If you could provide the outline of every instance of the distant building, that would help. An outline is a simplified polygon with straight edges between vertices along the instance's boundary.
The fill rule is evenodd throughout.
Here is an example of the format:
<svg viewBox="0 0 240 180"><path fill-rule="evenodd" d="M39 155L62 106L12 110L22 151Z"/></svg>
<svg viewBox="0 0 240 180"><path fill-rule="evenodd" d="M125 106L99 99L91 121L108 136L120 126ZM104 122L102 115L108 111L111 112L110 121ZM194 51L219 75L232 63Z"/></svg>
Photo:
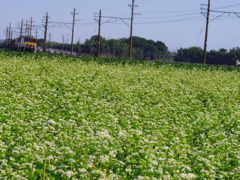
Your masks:
<svg viewBox="0 0 240 180"><path fill-rule="evenodd" d="M236 60L236 66L240 66L240 60Z"/></svg>

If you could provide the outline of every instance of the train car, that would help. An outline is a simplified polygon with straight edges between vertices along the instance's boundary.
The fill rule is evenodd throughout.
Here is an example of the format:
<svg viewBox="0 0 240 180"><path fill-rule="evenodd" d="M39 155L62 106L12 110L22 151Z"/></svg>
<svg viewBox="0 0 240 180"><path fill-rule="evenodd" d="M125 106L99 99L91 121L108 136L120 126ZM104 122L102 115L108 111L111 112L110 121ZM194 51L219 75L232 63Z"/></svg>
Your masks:
<svg viewBox="0 0 240 180"><path fill-rule="evenodd" d="M13 44L14 50L19 51L24 51L35 52L37 47L37 39L32 36L23 36L16 38L14 41L14 46Z"/></svg>

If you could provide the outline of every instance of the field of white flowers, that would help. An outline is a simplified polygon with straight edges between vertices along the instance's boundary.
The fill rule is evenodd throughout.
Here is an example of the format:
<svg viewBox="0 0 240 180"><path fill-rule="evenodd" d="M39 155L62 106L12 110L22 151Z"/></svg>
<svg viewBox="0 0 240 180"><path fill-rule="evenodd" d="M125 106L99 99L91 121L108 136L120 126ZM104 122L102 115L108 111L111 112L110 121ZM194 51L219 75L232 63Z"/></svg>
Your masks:
<svg viewBox="0 0 240 180"><path fill-rule="evenodd" d="M118 180L129 179L149 180L160 179L240 179L240 69L209 66L162 64L146 62L123 61L89 58L77 58L31 54L6 53L1 51L0 56L0 179L33 179L76 179L114 179Z"/></svg>

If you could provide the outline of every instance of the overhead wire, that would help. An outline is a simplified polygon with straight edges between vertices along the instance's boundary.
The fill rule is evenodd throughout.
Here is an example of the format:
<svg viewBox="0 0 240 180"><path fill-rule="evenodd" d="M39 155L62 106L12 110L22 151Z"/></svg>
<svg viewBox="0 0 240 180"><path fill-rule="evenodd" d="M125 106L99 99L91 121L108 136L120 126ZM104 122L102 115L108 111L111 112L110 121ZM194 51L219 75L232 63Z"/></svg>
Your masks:
<svg viewBox="0 0 240 180"><path fill-rule="evenodd" d="M199 16L194 16L196 17L183 18L179 19L165 20L159 21L145 22L135 22L135 24L156 24L167 23L178 22L182 22L192 20L198 20Z"/></svg>
<svg viewBox="0 0 240 180"><path fill-rule="evenodd" d="M235 35L230 45L230 47L232 47L236 44L240 37L240 27L239 27L236 33L235 34Z"/></svg>
<svg viewBox="0 0 240 180"><path fill-rule="evenodd" d="M205 26L205 24L204 24L201 29L196 41L195 46L198 44L200 37L203 31L203 29Z"/></svg>
<svg viewBox="0 0 240 180"><path fill-rule="evenodd" d="M142 22L135 22L135 24L153 24L166 23L177 22L181 22L191 20L198 20L196 19L201 17L199 16L201 15L192 17L192 15L200 14L200 12L198 12L191 10L187 10L191 13L186 13L186 9L185 11L164 11L146 12L142 12L142 14L161 14L178 13L180 14L165 16L158 17L160 16L146 17L138 17L137 16L136 21L142 19L168 19L170 20L166 20L162 21ZM217 8L215 8L215 10L220 9L222 9L236 6L240 5L240 3L235 3L237 4L234 4ZM216 16L215 15L214 20L222 16ZM185 18L179 19L179 17L185 17L183 16L188 16ZM184 12L184 14L179 13L180 12ZM168 18L172 18L174 19L170 19ZM221 18L220 20L222 20ZM188 17L189 16L191 17ZM178 19L175 19L176 18Z"/></svg>
<svg viewBox="0 0 240 180"><path fill-rule="evenodd" d="M230 42L230 47L236 46L235 45L238 41L240 38L240 26L235 34L233 39L231 43ZM213 13L214 11L217 12L216 10L227 9L225 8L235 7L240 5L240 3L236 3L236 4L229 5L213 9ZM217 19L219 20L223 20L223 15L228 14L228 18L229 17L231 13L224 12L226 13L223 13L215 17L212 21ZM225 18L227 17L225 16L224 16ZM219 18L220 17L222 18Z"/></svg>
<svg viewBox="0 0 240 180"><path fill-rule="evenodd" d="M183 10L173 11L154 11L144 12L144 11L141 13L148 14L167 14L172 13L170 14L175 13L183 13L190 12L188 13L192 12L190 13L198 11L197 9L192 10L194 9L189 10L191 9L187 10Z"/></svg>
<svg viewBox="0 0 240 180"><path fill-rule="evenodd" d="M236 4L225 6L213 9L216 10L223 9L236 6L240 5L240 3L236 3Z"/></svg>
<svg viewBox="0 0 240 180"><path fill-rule="evenodd" d="M164 16L158 17L160 16L156 17L138 17L138 19L154 19L158 18L156 19L170 18L179 17L193 15L201 13L199 12L193 12L195 13L181 14L168 16Z"/></svg>
<svg viewBox="0 0 240 180"><path fill-rule="evenodd" d="M203 20L199 18L203 16L201 14L199 11L195 10L187 10L183 11L165 11L145 12L140 12L145 15L148 14L155 14L152 16L137 16L135 19L135 23L133 23L137 25L146 24L146 25L153 24L170 23L179 22L198 21ZM81 22L76 23L76 27L92 25L96 24L96 22L92 22L92 19L88 18L83 18L81 19L85 21L80 23ZM224 9L240 5L240 3L230 5L216 8L214 8L215 10ZM124 24L123 22L119 21L110 21L109 24L114 25ZM236 43L235 41L237 41L240 37L240 33L237 33L234 38L234 39L231 44ZM197 45L197 43L203 30L203 26L202 28L196 42ZM66 28L65 26L59 25L61 26L55 25L55 27L60 28ZM72 23L60 22L63 24L70 24ZM165 16L158 16L160 15L155 16L157 14L161 14ZM220 20L224 19L223 18L223 17L219 19ZM219 16L215 16L216 19ZM172 15L167 15L170 14Z"/></svg>

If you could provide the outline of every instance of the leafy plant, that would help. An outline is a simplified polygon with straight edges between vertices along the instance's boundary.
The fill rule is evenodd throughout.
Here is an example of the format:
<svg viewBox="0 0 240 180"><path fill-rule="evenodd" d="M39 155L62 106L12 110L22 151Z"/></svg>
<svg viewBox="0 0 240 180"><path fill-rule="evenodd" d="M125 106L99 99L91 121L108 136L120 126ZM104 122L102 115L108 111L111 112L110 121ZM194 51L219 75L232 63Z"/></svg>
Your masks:
<svg viewBox="0 0 240 180"><path fill-rule="evenodd" d="M0 177L4 179L205 179L240 179L239 129L240 125L239 104L239 69L216 66L206 66L182 64L148 63L150 62L84 57L55 56L44 54L35 54L0 52L0 161Z"/></svg>

